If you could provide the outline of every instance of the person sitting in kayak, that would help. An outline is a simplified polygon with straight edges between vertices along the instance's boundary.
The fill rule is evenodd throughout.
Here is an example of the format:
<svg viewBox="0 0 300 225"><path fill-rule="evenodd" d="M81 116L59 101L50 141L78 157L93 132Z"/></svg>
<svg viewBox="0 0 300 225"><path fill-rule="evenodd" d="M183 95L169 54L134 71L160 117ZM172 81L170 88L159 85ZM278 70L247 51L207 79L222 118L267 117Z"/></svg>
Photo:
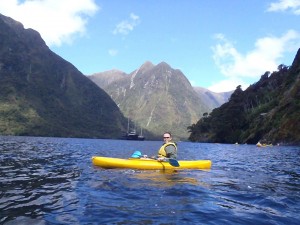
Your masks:
<svg viewBox="0 0 300 225"><path fill-rule="evenodd" d="M157 157L156 157L158 161L165 161L166 158L177 159L177 147L176 143L172 141L172 136L170 132L165 132L163 135L164 144L161 147L158 151L158 153Z"/></svg>

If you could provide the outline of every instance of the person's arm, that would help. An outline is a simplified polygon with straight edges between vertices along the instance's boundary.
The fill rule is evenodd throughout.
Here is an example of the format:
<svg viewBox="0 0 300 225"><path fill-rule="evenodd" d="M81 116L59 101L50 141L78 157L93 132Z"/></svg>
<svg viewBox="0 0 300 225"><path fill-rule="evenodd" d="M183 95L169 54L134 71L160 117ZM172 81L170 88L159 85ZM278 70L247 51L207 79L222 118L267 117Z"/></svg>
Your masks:
<svg viewBox="0 0 300 225"><path fill-rule="evenodd" d="M170 145L165 148L167 154L167 158L177 159L177 155L176 148L172 145Z"/></svg>

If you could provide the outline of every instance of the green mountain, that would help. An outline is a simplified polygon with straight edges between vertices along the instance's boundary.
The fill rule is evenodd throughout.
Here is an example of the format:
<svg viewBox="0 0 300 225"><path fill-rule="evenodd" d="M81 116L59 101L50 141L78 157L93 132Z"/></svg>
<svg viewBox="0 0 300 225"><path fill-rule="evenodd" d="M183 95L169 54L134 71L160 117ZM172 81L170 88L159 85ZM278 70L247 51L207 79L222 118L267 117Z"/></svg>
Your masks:
<svg viewBox="0 0 300 225"><path fill-rule="evenodd" d="M45 43L37 32L31 29L24 29L22 24L0 14L0 76L1 80L0 87L0 135L21 135L44 136L79 137L117 138L126 128L127 121L117 106L109 96L101 89L80 72L71 64L49 50Z"/></svg>
<svg viewBox="0 0 300 225"><path fill-rule="evenodd" d="M135 125L155 134L149 138L161 138L162 133L170 130L177 140L186 140L188 137L187 127L192 123L196 122L205 112L212 111L200 98L182 72L171 68L167 63L163 62L155 66L150 62L145 62L141 67L128 75L119 71L115 72L111 71L96 74L88 77L92 80L109 94L119 107L125 116L129 118L137 124ZM108 77L112 81L108 83Z"/></svg>
<svg viewBox="0 0 300 225"><path fill-rule="evenodd" d="M257 83L253 84L244 91L238 86L231 96L229 101L220 107L215 109L208 115L202 118L196 123L189 127L191 141L204 142L233 143L244 143L255 144L259 141L263 143L284 144L300 144L300 48L291 66L279 65L277 71L272 73L266 72Z"/></svg>

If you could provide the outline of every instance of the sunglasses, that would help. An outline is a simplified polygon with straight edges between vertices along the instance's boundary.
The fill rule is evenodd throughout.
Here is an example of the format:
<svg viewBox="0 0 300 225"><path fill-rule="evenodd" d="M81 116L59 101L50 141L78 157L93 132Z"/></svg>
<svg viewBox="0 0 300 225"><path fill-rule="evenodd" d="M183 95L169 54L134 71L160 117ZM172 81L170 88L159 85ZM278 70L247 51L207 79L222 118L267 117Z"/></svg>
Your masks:
<svg viewBox="0 0 300 225"><path fill-rule="evenodd" d="M169 138L171 137L162 137L165 139Z"/></svg>

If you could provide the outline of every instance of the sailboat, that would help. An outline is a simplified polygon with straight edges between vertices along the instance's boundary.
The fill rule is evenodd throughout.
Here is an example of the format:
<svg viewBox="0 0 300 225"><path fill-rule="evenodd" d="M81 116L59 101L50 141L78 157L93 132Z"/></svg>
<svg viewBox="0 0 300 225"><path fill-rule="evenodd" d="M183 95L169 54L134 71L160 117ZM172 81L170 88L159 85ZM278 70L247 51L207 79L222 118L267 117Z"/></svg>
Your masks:
<svg viewBox="0 0 300 225"><path fill-rule="evenodd" d="M139 140L144 140L145 138L142 133L142 129L141 127L141 131L139 136L138 137Z"/></svg>
<svg viewBox="0 0 300 225"><path fill-rule="evenodd" d="M141 127L141 132L139 135L136 131L135 126L134 129L130 131L129 122L129 118L128 121L127 131L125 135L123 135L123 139L130 140L138 140L142 141L146 139L145 138L142 134L142 129Z"/></svg>

